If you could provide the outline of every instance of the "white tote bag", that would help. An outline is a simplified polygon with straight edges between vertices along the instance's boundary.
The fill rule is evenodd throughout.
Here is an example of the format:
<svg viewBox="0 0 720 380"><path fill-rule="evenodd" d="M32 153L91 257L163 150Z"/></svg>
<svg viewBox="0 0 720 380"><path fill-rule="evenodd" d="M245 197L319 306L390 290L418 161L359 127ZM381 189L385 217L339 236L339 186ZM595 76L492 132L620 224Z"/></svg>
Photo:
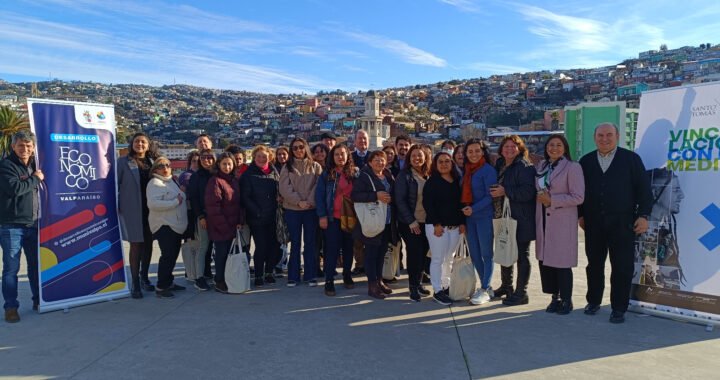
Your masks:
<svg viewBox="0 0 720 380"><path fill-rule="evenodd" d="M518 259L518 249L516 237L517 221L512 218L510 209L509 200L505 196L502 217L497 219L493 219L494 235L494 244L493 261L498 264L505 267L512 266Z"/></svg>
<svg viewBox="0 0 720 380"><path fill-rule="evenodd" d="M228 256L225 271L225 281L228 288L228 293L235 294L244 293L251 290L251 277L246 253L242 251L242 247L246 245L240 230L236 230L236 237L233 241Z"/></svg>
<svg viewBox="0 0 720 380"><path fill-rule="evenodd" d="M371 238L378 235L384 231L387 217L387 204L377 201L373 202L355 202L354 205L358 220L361 226L362 234L366 237ZM373 188L373 192L377 192L376 188L372 179L369 174L365 173L368 177Z"/></svg>
<svg viewBox="0 0 720 380"><path fill-rule="evenodd" d="M399 263L400 249L400 244L393 244L389 243L384 259L382 275L383 280L392 280L395 276L398 270Z"/></svg>
<svg viewBox="0 0 720 380"><path fill-rule="evenodd" d="M463 234L460 239L458 248L454 257L451 269L449 292L449 296L452 300L457 301L467 300L475 291L477 280L474 266L470 257L465 234Z"/></svg>

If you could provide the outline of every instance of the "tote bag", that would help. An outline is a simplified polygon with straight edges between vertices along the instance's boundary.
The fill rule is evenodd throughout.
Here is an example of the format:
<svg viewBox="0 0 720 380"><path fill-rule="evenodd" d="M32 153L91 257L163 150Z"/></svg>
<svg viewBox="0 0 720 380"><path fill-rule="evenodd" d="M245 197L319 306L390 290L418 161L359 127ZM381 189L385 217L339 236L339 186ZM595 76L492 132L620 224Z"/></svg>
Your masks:
<svg viewBox="0 0 720 380"><path fill-rule="evenodd" d="M474 292L476 288L476 276L475 269L469 256L469 252L465 235L462 235L458 248L454 257L451 271L449 292L449 296L452 300L457 301L467 300Z"/></svg>
<svg viewBox="0 0 720 380"><path fill-rule="evenodd" d="M340 226L341 230L348 233L352 233L354 229L357 222L357 219L352 200L347 197L343 196L342 200L342 204L340 220Z"/></svg>
<svg viewBox="0 0 720 380"><path fill-rule="evenodd" d="M358 202L354 203L354 208L364 236L370 238L377 236L384 231L387 214L387 204L378 201L373 202ZM377 191L372 179L369 174L365 173L369 179L375 193Z"/></svg>
<svg viewBox="0 0 720 380"><path fill-rule="evenodd" d="M517 222L511 216L509 201L506 196L503 206L502 218L493 219L494 235L494 254L493 259L496 264L507 267L513 265L518 259L518 249L516 237Z"/></svg>
<svg viewBox="0 0 720 380"><path fill-rule="evenodd" d="M395 276L398 270L399 263L400 247L400 243L396 244L389 244L385 255L382 274L382 278L386 280L392 280Z"/></svg>
<svg viewBox="0 0 720 380"><path fill-rule="evenodd" d="M242 247L246 245L240 230L236 230L236 238L233 240L227 260L225 272L225 281L228 288L228 293L234 294L245 293L251 289L251 279L247 255L242 251Z"/></svg>

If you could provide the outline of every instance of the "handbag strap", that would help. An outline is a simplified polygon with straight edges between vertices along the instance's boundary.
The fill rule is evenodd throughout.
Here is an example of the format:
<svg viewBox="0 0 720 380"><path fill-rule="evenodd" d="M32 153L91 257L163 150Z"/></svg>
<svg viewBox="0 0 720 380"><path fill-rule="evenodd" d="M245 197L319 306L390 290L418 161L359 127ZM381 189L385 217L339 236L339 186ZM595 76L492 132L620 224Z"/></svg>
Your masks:
<svg viewBox="0 0 720 380"><path fill-rule="evenodd" d="M458 241L458 244L455 250L455 255L453 256L460 257L468 257L469 255L466 237L464 233Z"/></svg>
<svg viewBox="0 0 720 380"><path fill-rule="evenodd" d="M377 192L376 188L374 184L374 182L371 176L366 172L365 173L366 175L369 179L374 192Z"/></svg>
<svg viewBox="0 0 720 380"><path fill-rule="evenodd" d="M509 201L507 197L508 196L506 196L503 203L503 213L502 215L504 219L508 219L511 218L511 210Z"/></svg>

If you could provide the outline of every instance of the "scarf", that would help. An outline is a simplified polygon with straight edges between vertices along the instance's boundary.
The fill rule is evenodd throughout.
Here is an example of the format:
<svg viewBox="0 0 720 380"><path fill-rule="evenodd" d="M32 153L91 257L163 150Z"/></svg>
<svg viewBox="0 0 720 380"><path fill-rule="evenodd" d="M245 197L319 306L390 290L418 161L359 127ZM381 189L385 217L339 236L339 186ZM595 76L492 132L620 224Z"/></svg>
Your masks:
<svg viewBox="0 0 720 380"><path fill-rule="evenodd" d="M462 188L461 203L468 205L472 205L473 201L472 190L471 185L472 179L472 175L480 169L486 162L484 155L478 162L474 164L469 162L465 164L465 179L462 184Z"/></svg>
<svg viewBox="0 0 720 380"><path fill-rule="evenodd" d="M270 174L271 171L269 163L267 163L263 166L258 166L258 167L265 175Z"/></svg>

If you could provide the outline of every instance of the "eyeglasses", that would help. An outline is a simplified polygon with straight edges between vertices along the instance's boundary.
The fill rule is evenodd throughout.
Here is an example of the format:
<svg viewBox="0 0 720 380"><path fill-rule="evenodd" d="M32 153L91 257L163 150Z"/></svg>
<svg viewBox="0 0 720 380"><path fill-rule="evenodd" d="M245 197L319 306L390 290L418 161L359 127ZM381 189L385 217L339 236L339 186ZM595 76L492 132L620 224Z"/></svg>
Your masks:
<svg viewBox="0 0 720 380"><path fill-rule="evenodd" d="M157 168L161 169L170 168L171 166L171 164L167 163L162 163L157 165Z"/></svg>
<svg viewBox="0 0 720 380"><path fill-rule="evenodd" d="M292 145L292 150L295 151L299 151L304 149L305 148L304 145L294 145L293 147Z"/></svg>
<svg viewBox="0 0 720 380"><path fill-rule="evenodd" d="M212 155L204 155L200 157L202 160L213 160L216 158Z"/></svg>

